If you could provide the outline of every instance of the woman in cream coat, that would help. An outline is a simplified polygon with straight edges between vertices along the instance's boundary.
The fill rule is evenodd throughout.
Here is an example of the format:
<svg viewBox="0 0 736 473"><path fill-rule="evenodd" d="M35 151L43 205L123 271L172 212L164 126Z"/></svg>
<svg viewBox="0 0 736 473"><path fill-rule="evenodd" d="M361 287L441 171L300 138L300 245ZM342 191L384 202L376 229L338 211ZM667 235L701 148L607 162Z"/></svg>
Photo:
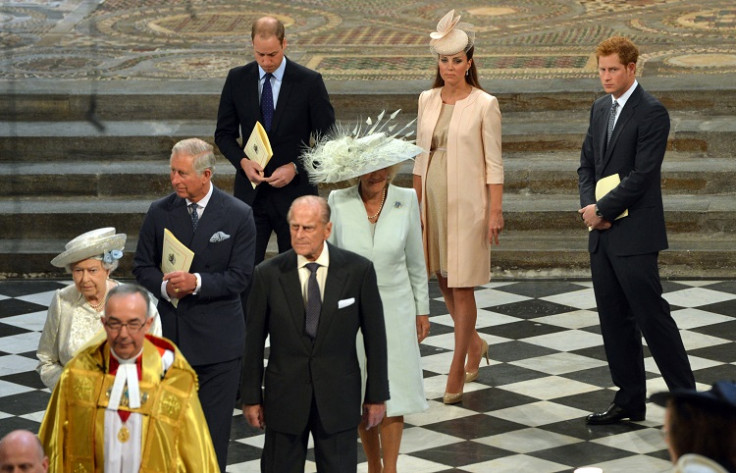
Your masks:
<svg viewBox="0 0 736 473"><path fill-rule="evenodd" d="M65 250L54 258L51 263L56 267L65 268L67 272L72 274L73 284L55 292L49 305L47 317L39 343L36 357L40 360L37 370L44 385L53 390L66 364L73 358L77 351L98 336L105 337L101 318L104 314L105 300L108 290L120 284L109 276L117 268L127 236L123 233L116 234L114 227L105 227L81 234L67 243ZM154 319L150 329L150 333L161 336L161 325L155 303L151 302L149 312Z"/></svg>
<svg viewBox="0 0 736 473"><path fill-rule="evenodd" d="M490 281L490 243L497 243L504 224L502 212L503 168L501 153L501 117L497 99L480 89L473 57L473 40L466 32L458 28L458 19L452 10L441 20L430 44L437 56L438 64L434 88L422 93L419 99L417 126L417 145L430 152L417 156L414 168L414 186L422 205L423 238L429 274L436 274L447 306L454 323L455 347L443 401L448 404L461 402L464 383L476 380L481 357L488 359L488 346L475 329L477 309L474 297L474 287Z"/></svg>
<svg viewBox="0 0 736 473"><path fill-rule="evenodd" d="M418 343L429 334L429 310L428 289L422 244L418 202L414 190L394 186L389 183L398 166L394 164L412 157L421 149L404 141L376 133L354 140L352 136L339 138L317 147L313 160L320 163L319 172L309 161L304 163L314 183L320 183L349 180L358 177L358 185L331 192L328 199L333 227L329 242L341 248L355 252L371 260L375 268L384 312L387 342L390 399L386 401L386 416L378 429L366 430L361 423L359 431L368 462L368 473L392 473L396 472L404 415L424 411L428 406L425 398ZM362 338L358 335L358 354L363 353Z"/></svg>

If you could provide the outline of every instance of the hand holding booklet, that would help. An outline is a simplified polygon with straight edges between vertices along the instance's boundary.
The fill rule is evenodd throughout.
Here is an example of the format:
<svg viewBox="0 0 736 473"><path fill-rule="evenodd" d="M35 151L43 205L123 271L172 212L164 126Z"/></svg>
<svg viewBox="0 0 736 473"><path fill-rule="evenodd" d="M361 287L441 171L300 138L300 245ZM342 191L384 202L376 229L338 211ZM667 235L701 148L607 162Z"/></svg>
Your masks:
<svg viewBox="0 0 736 473"><path fill-rule="evenodd" d="M194 254L189 248L178 240L171 231L165 228L163 242L161 269L164 274L176 271L184 271L188 272L191 266L193 260ZM178 306L179 299L172 297L171 302L174 307Z"/></svg>
<svg viewBox="0 0 736 473"><path fill-rule="evenodd" d="M616 173L609 176L605 177L601 179L596 183L596 187L595 192L596 201L598 201L615 188L619 185L620 181L619 175ZM628 209L625 209L615 220L628 216Z"/></svg>
<svg viewBox="0 0 736 473"><path fill-rule="evenodd" d="M257 121L248 139L244 148L244 152L249 159L258 163L264 169L273 155L273 153L267 133L259 121ZM251 181L251 182L254 189L258 184Z"/></svg>

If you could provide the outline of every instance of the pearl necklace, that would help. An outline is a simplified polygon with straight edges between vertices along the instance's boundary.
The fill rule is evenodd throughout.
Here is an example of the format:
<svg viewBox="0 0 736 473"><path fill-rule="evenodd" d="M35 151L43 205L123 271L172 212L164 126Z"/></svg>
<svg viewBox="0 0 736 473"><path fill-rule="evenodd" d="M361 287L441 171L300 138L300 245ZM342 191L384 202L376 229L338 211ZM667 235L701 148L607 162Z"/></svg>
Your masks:
<svg viewBox="0 0 736 473"><path fill-rule="evenodd" d="M98 304L92 304L91 302L87 301L88 304L97 312L101 312L104 308L107 292L108 290L107 285L107 281L105 284L105 293Z"/></svg>
<svg viewBox="0 0 736 473"><path fill-rule="evenodd" d="M381 212L384 205L387 192L387 187L385 187L382 193L382 197L380 205L378 211L372 216L370 216L366 217L370 220L374 220L377 219Z"/></svg>

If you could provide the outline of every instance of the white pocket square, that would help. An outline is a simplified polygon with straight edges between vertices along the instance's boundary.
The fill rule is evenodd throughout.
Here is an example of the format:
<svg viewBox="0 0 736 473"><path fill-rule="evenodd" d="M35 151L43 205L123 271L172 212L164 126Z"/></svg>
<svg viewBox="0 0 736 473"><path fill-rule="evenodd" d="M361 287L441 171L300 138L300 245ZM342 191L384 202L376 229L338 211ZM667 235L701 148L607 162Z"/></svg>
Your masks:
<svg viewBox="0 0 736 473"><path fill-rule="evenodd" d="M230 235L227 234L221 231L218 231L212 235L209 241L211 243L218 243L226 240L230 238Z"/></svg>
<svg viewBox="0 0 736 473"><path fill-rule="evenodd" d="M351 297L351 298L340 300L338 302L338 309L341 309L349 306L354 304L356 299Z"/></svg>

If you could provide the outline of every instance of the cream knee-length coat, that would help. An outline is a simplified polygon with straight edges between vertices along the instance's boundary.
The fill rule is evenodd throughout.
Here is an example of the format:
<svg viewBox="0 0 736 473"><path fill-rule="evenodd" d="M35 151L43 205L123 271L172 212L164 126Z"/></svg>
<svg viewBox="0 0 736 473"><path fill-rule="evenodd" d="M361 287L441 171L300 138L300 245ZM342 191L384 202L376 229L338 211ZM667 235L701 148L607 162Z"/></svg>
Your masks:
<svg viewBox="0 0 736 473"><path fill-rule="evenodd" d="M449 126L447 138L447 243L448 287L472 287L487 283L490 279L490 249L488 237L489 206L487 184L503 184L504 178L501 145L501 115L497 98L477 88L473 88L469 96L455 103ZM422 186L421 207L422 222L427 222L426 198L426 181L432 137L442 108L441 87L421 92L418 105L417 134L417 145L427 151L416 158L413 173L421 177ZM427 234L425 230L423 237L425 256L427 252Z"/></svg>

